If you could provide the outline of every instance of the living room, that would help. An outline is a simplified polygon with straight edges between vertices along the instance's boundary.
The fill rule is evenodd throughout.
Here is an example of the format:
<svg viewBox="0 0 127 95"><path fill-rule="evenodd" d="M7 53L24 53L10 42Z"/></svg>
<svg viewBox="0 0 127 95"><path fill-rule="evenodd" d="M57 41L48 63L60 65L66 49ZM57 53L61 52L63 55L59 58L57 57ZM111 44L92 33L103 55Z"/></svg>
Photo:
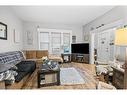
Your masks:
<svg viewBox="0 0 127 95"><path fill-rule="evenodd" d="M45 89L63 89L61 90L70 89L90 89L95 90L104 89L108 90L119 89L127 89L127 76L126 74L127 70L126 68L127 64L125 60L126 58L126 51L125 47L127 42L124 38L127 33L125 33L127 25L126 21L127 17L126 10L127 12L127 6L70 6L16 6L0 6L0 23L1 27L0 32L0 70L0 88L9 90L10 89L40 89L38 90Z"/></svg>

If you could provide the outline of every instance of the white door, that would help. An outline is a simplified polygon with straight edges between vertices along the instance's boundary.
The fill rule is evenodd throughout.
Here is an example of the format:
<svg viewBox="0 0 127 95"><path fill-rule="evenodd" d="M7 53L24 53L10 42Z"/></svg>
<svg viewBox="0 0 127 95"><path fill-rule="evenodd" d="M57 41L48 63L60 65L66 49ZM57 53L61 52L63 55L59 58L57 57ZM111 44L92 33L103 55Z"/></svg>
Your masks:
<svg viewBox="0 0 127 95"><path fill-rule="evenodd" d="M109 59L109 53L110 55L109 46L109 31L104 31L100 33L99 32L98 38L99 36L98 43L99 41L98 46L98 51L97 49L98 53L98 60L101 61L108 61Z"/></svg>
<svg viewBox="0 0 127 95"><path fill-rule="evenodd" d="M114 42L115 36L115 32L116 28L112 29L110 32L109 45L110 54L109 57L110 61L113 61L115 58L115 50L116 52Z"/></svg>
<svg viewBox="0 0 127 95"><path fill-rule="evenodd" d="M111 61L115 60L114 59L115 54L114 53L115 49L114 51L115 47L114 49L114 38L115 28L111 29L109 29L104 31L100 33L99 32L98 39L98 51L97 49L98 53L97 51L98 55L98 60L101 61L106 61L106 62L110 60Z"/></svg>

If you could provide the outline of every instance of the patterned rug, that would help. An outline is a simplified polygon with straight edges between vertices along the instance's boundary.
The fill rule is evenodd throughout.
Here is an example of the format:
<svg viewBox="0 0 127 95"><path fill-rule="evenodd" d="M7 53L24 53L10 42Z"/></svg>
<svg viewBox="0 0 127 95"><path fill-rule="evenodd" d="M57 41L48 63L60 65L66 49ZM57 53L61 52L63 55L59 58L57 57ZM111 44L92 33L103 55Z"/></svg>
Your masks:
<svg viewBox="0 0 127 95"><path fill-rule="evenodd" d="M79 73L75 68L71 67L72 68L61 68L60 75L60 79L61 85L69 85L80 84L84 84L85 82L83 78L81 77Z"/></svg>

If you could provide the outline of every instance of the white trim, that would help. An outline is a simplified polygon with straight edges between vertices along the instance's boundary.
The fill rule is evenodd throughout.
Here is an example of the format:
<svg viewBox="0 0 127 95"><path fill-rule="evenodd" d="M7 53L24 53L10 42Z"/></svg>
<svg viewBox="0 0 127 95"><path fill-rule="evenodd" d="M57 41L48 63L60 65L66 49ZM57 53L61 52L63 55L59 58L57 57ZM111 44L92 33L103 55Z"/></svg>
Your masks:
<svg viewBox="0 0 127 95"><path fill-rule="evenodd" d="M65 33L69 33L73 31L71 30L59 29L49 29L43 28L39 28L38 31L44 32L42 31L47 32L60 32L60 31Z"/></svg>
<svg viewBox="0 0 127 95"><path fill-rule="evenodd" d="M115 21L111 23L104 25L104 26L94 30L90 31L90 33L95 33L100 32L105 30L114 28L118 28L122 26L124 22L123 23L123 19L121 19L116 21Z"/></svg>
<svg viewBox="0 0 127 95"><path fill-rule="evenodd" d="M89 52L90 50L89 60L90 64L94 64L94 41L95 33L92 33L90 36L90 43L89 50L90 48Z"/></svg>
<svg viewBox="0 0 127 95"><path fill-rule="evenodd" d="M38 30L37 29L38 33L38 48L40 51L40 31Z"/></svg>

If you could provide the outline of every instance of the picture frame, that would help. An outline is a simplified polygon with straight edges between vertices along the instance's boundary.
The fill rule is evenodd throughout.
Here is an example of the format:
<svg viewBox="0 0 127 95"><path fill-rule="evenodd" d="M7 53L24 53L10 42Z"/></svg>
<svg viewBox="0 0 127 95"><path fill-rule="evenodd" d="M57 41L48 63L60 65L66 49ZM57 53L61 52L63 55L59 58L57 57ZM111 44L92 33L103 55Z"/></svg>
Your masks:
<svg viewBox="0 0 127 95"><path fill-rule="evenodd" d="M1 22L0 23L0 39L7 40L7 25Z"/></svg>
<svg viewBox="0 0 127 95"><path fill-rule="evenodd" d="M27 31L27 43L28 45L32 45L33 43L33 33L29 31Z"/></svg>

